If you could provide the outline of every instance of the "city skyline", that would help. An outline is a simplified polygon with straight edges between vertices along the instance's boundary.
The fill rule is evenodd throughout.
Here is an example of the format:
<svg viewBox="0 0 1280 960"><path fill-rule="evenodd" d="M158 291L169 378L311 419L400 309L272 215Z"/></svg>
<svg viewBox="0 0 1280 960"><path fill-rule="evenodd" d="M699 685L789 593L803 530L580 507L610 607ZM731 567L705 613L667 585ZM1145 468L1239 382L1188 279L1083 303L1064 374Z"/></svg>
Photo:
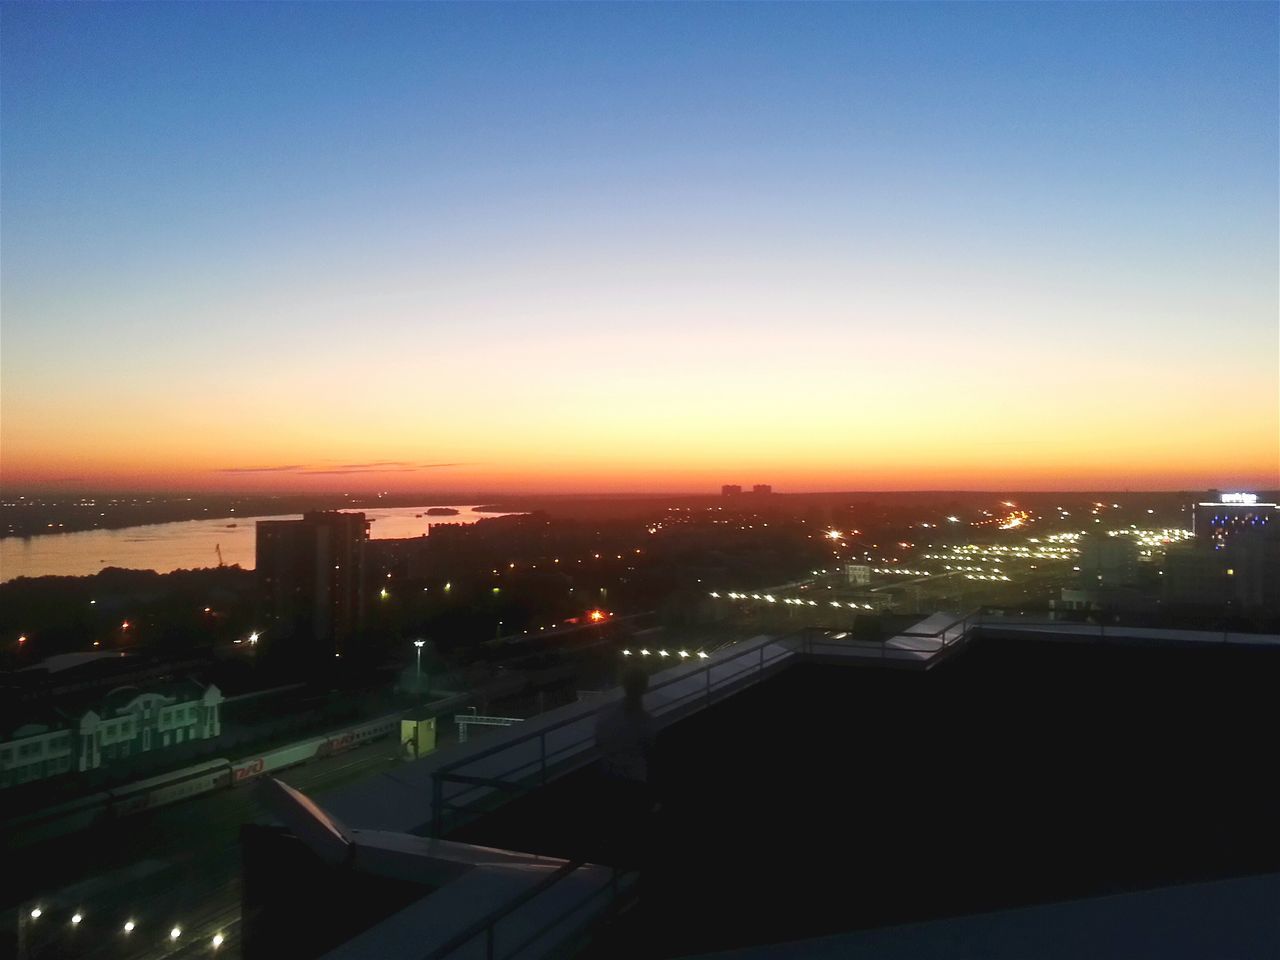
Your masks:
<svg viewBox="0 0 1280 960"><path fill-rule="evenodd" d="M592 5L5 5L1 9L2 484L6 490L651 492L770 482L779 491L855 489L1266 489L1280 484L1278 10L1275 4L706 6Z"/></svg>

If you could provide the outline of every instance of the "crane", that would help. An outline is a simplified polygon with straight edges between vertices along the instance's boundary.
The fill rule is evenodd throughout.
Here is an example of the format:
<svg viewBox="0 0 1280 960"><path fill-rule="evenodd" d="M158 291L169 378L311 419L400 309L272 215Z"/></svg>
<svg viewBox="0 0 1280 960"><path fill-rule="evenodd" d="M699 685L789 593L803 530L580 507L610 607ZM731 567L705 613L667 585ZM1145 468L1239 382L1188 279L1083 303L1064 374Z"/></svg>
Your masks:
<svg viewBox="0 0 1280 960"><path fill-rule="evenodd" d="M221 551L220 544L215 544L215 550L218 560L218 567L220 568L225 567L225 565Z"/></svg>

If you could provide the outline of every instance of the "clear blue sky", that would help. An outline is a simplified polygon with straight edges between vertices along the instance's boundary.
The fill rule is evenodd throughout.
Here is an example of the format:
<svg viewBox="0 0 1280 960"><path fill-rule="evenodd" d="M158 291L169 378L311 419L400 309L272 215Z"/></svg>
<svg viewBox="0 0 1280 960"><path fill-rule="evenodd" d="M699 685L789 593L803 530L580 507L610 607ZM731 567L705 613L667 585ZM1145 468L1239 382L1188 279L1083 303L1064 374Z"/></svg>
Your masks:
<svg viewBox="0 0 1280 960"><path fill-rule="evenodd" d="M836 430L922 470L956 463L956 485L982 481L960 450L991 441L1017 451L1056 435L1065 452L1037 451L1000 469L1029 483L1259 481L1280 467L1277 445L1277 10L1277 4L569 4L5 4L0 12L0 232L5 474L30 483L79 476L209 485L222 469L356 459L477 464L433 483L629 486L621 477L688 488L722 468L763 469L795 486L915 484L828 442ZM552 366L578 351L613 365L598 401L585 386L529 381L528 364ZM1180 453L1213 412L1244 407L1255 420L1222 428L1219 479L1199 453ZM947 394L939 380L982 365L1007 398ZM657 371L669 380L671 397L635 401ZM877 415L877 429L841 422L851 409ZM599 455L564 454L588 435ZM1104 465L1127 456L1134 466L1110 475ZM1098 463L1077 471L1092 439Z"/></svg>

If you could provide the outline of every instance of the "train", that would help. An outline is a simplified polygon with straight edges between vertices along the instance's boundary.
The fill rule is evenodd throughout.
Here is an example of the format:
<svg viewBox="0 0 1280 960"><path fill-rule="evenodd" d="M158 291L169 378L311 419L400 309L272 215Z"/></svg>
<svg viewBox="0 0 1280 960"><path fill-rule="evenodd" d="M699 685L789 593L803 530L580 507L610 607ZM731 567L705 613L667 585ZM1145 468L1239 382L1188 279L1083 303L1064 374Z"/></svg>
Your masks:
<svg viewBox="0 0 1280 960"><path fill-rule="evenodd" d="M154 777L119 786L11 819L4 826L7 847L16 848L87 829L124 817L223 789L230 789L270 773L357 747L399 732L400 716L396 713L234 761L224 758L214 759Z"/></svg>

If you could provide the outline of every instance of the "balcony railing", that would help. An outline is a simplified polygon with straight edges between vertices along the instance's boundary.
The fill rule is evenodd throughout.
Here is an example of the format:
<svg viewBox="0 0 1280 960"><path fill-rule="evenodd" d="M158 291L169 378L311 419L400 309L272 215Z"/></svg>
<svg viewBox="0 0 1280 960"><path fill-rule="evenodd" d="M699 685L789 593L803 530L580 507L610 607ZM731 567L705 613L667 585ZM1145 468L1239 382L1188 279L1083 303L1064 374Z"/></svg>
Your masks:
<svg viewBox="0 0 1280 960"><path fill-rule="evenodd" d="M443 836L449 814L464 810L491 793L520 794L546 783L550 772L585 765L597 759L593 713L570 716L549 724L539 724L515 739L509 739L443 766L433 773L432 835ZM731 652L676 666L673 676L649 687L646 697L655 719L668 724L693 709L704 708L750 680L776 668L796 654L798 645L796 637L761 638ZM508 763L497 772L490 772L494 759L508 753ZM462 789L447 790L450 783Z"/></svg>

